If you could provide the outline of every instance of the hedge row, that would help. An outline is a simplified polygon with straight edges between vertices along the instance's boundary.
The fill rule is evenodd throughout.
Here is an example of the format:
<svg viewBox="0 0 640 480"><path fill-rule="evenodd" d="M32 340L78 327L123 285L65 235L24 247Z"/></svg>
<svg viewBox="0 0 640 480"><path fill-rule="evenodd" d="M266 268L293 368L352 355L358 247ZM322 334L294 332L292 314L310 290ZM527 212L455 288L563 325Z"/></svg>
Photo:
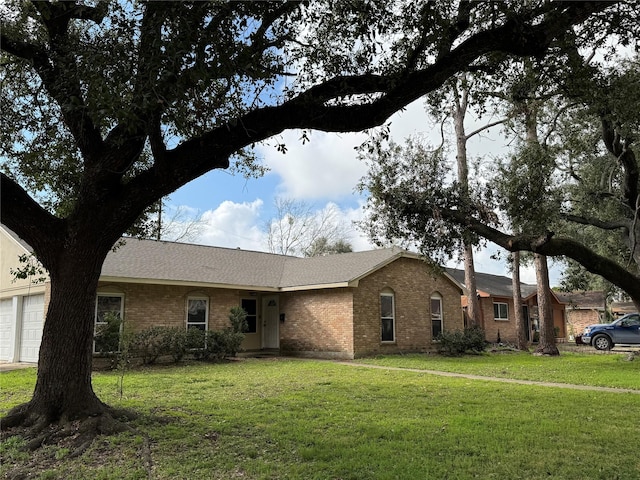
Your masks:
<svg viewBox="0 0 640 480"><path fill-rule="evenodd" d="M211 330L206 331L195 328L186 329L178 327L155 326L136 332L128 332L126 328L122 328L122 322L118 316L105 316L105 323L97 329L95 337L96 352L104 356L113 358L117 360L114 364L130 358L140 358L144 364L151 364L161 357L171 357L174 362L179 362L187 355L191 355L197 359L208 360L220 360L230 357L236 356L241 349L241 344L245 336L242 332L246 330L246 313L239 307L233 307L229 316L232 327L216 331Z"/></svg>

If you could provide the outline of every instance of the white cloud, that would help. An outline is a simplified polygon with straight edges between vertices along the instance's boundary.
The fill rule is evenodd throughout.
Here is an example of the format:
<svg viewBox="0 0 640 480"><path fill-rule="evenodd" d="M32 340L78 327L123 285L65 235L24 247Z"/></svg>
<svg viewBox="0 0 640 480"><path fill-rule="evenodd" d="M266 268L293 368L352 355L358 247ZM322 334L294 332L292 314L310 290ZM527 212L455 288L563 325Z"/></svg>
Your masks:
<svg viewBox="0 0 640 480"><path fill-rule="evenodd" d="M262 199L257 199L252 202L237 203L230 201L224 201L214 210L205 211L202 216L203 226L200 234L194 243L224 247L239 248L250 250L265 250L265 239L262 225L263 219L259 216L263 205Z"/></svg>
<svg viewBox="0 0 640 480"><path fill-rule="evenodd" d="M273 144L274 140L260 147L265 162L271 170L271 174L277 174L281 179L277 193L284 197L302 200L327 199L337 199L352 195L356 184L366 172L366 166L356 158L354 148L365 140L364 134L338 134L313 131L309 135L310 141L303 145L300 139L302 131L296 130L284 133L277 141L286 145L287 154L279 153Z"/></svg>

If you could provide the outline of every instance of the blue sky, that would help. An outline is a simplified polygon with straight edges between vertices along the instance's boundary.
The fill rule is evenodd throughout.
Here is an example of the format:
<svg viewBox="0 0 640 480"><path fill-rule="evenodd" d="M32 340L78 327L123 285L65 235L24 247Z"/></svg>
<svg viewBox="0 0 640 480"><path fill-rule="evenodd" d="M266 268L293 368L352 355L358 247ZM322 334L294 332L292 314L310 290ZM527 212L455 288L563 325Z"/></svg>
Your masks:
<svg viewBox="0 0 640 480"><path fill-rule="evenodd" d="M366 166L358 160L354 148L366 139L365 134L331 134L315 131L310 133L310 143L302 144L299 131L289 131L277 138L277 143L285 143L288 149L286 154L279 153L275 146L276 140L267 141L258 148L258 154L270 170L264 177L249 179L223 171L210 172L173 193L168 202L169 209L178 207L202 215L204 225L194 242L209 245L267 251L265 225L274 215L274 197L280 196L305 202L319 210L330 204L339 209L340 215L348 225L362 217L362 205L364 201L355 190L356 184L366 172ZM391 118L391 135L397 142L414 133L435 131L429 121L421 102L416 102ZM469 156L499 154L505 147L499 126L469 143ZM481 272L509 276L505 261L491 259L494 247L476 253L476 269ZM374 248L355 227L349 227L349 240L356 251ZM535 284L535 273L531 267L522 270L522 282ZM559 268L551 264L551 284L559 284ZM439 131L433 141L439 144ZM463 268L452 262L448 266Z"/></svg>

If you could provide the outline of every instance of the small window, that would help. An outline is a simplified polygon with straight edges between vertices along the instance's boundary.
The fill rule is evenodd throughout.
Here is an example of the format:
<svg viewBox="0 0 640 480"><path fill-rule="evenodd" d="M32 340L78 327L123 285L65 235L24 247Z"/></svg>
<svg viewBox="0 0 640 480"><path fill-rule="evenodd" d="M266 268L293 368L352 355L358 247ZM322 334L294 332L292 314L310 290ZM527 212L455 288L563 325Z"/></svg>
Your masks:
<svg viewBox="0 0 640 480"><path fill-rule="evenodd" d="M246 314L247 329L243 332L248 334L257 333L257 299L241 299L241 305Z"/></svg>
<svg viewBox="0 0 640 480"><path fill-rule="evenodd" d="M430 300L431 312L431 317L432 339L436 339L443 331L443 322L442 299L438 294L432 296Z"/></svg>
<svg viewBox="0 0 640 480"><path fill-rule="evenodd" d="M395 316L394 295L391 293L381 293L380 298L381 324L381 338L382 342L395 342Z"/></svg>
<svg viewBox="0 0 640 480"><path fill-rule="evenodd" d="M208 305L208 299L204 298L189 298L187 306L187 318L186 323L187 329L195 328L203 331L207 331Z"/></svg>
<svg viewBox="0 0 640 480"><path fill-rule="evenodd" d="M94 353L101 353L116 352L119 350L120 338L122 330L123 306L123 296L118 294L101 294L97 296L95 314L95 330Z"/></svg>
<svg viewBox="0 0 640 480"><path fill-rule="evenodd" d="M506 303L499 303L499 302L493 304L494 310L494 319L497 320L508 321L508 304Z"/></svg>

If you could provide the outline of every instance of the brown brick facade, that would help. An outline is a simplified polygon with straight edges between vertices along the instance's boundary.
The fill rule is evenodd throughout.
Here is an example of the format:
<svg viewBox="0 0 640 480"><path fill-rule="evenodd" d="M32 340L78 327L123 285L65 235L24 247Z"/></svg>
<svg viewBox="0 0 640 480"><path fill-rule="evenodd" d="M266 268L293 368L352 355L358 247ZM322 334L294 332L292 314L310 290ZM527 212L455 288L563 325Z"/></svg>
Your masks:
<svg viewBox="0 0 640 480"><path fill-rule="evenodd" d="M280 326L280 342L281 350L285 353L338 358L353 358L353 288L338 288L332 289L313 290L283 293L280 298L280 311L285 314L285 320Z"/></svg>
<svg viewBox="0 0 640 480"><path fill-rule="evenodd" d="M577 336L582 334L585 327L595 324L602 323L601 315L604 316L604 312L601 312L595 309L574 309L568 308L566 312L567 314L567 325L569 340L573 340Z"/></svg>
<svg viewBox="0 0 640 480"><path fill-rule="evenodd" d="M499 297L482 297L480 301L482 316L482 326L485 332L485 339L489 342L497 342L498 338L502 342L516 343L516 329L514 307L514 303L512 298ZM557 341L561 342L565 341L567 334L565 324L565 314L564 305L559 303L554 299L552 299L553 321L558 333ZM525 301L529 314L528 329L529 341L533 340L534 332L532 329L537 315L537 308L536 297L534 296ZM508 320L495 319L494 310L494 303L506 303L508 306Z"/></svg>
<svg viewBox="0 0 640 480"><path fill-rule="evenodd" d="M441 275L434 275L426 263L416 259L401 258L361 280L359 286L354 292L354 357L380 353L390 353L402 351L425 351L432 348L430 299L433 294L438 294L442 297L443 315L443 329L448 330L463 329L463 321L460 300L460 290L451 282ZM381 342L380 293L393 292L395 302L395 342Z"/></svg>
<svg viewBox="0 0 640 480"><path fill-rule="evenodd" d="M187 298L194 297L208 298L209 303L208 329L221 329L229 326L228 316L231 307L240 305L240 296L238 290L231 290L211 288L196 288L185 286L157 285L126 283L114 283L104 284L100 283L97 294L107 294L111 293L124 295L124 315L125 319L135 332L153 326L186 327Z"/></svg>
<svg viewBox="0 0 640 480"><path fill-rule="evenodd" d="M191 297L207 298L209 302L208 329L220 329L229 326L228 317L231 307L241 305L241 298L256 298L258 310L257 332L247 336L243 346L247 349L258 349L262 347L261 336L263 325L261 314L263 296L278 297L280 315L285 315L279 326L280 349L283 353L310 356L334 358L352 358L369 354L405 351L424 351L432 348L430 297L435 294L442 298L444 330L462 329L463 324L459 289L442 275L434 275L426 264L419 259L401 258L359 280L359 286L272 293L249 292L232 289L126 283L100 283L98 294L118 294L124 297L125 320L135 332L156 325L182 327L186 325L187 300ZM380 296L382 291L392 291L395 299L395 342L381 342Z"/></svg>

